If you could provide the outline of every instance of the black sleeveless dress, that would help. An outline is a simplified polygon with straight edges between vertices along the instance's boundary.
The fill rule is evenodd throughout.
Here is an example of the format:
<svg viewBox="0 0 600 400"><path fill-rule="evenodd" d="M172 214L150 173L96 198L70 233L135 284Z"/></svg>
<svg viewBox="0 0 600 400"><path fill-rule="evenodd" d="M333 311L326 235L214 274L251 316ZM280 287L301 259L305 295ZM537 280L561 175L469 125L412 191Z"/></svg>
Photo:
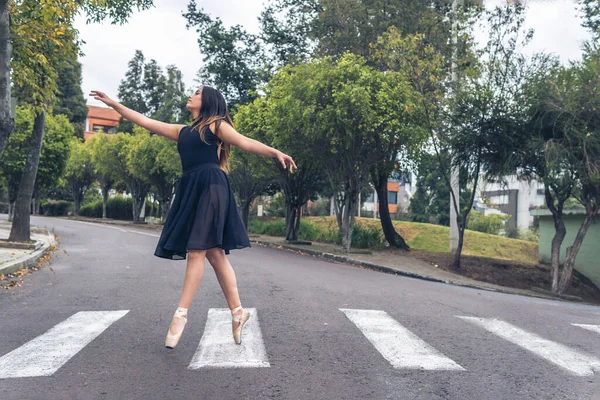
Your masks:
<svg viewBox="0 0 600 400"><path fill-rule="evenodd" d="M229 250L251 247L246 231L236 205L226 173L220 168L217 153L217 137L207 128L205 138L208 143L203 142L198 131L186 126L179 133L177 148L182 162L183 175L178 184L173 203L166 220L154 256L175 260L186 259L187 250L203 250L220 247L229 255Z"/></svg>

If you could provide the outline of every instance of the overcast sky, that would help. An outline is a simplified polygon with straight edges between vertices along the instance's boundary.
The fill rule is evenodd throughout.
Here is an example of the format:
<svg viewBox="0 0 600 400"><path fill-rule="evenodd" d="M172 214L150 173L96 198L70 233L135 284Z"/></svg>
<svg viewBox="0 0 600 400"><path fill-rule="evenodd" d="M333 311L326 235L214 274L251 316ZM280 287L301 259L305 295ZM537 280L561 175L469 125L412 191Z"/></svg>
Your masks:
<svg viewBox="0 0 600 400"><path fill-rule="evenodd" d="M155 0L153 9L134 14L127 25L115 26L107 23L86 25L84 16L77 18L76 27L80 33L80 38L86 42L82 48L85 55L80 60L83 65L83 89L85 96L93 89L105 91L110 96L116 99L118 85L125 75L128 61L133 57L135 50L142 50L147 60L156 59L160 66L174 64L182 71L187 88L195 87L194 78L202 63L202 57L199 51L195 29L187 30L185 26L186 21L181 15L188 5L189 0ZM528 8L526 25L536 30L529 52L544 50L558 54L563 61L581 58L580 43L590 35L580 26L581 20L572 0L558 0L554 1L531 1ZM263 6L264 0L234 0L208 1L198 0L197 4L213 16L219 16L227 26L242 24L250 33L257 33L259 29L257 18ZM487 5L500 4L502 0L490 0ZM102 105L90 98L87 104Z"/></svg>

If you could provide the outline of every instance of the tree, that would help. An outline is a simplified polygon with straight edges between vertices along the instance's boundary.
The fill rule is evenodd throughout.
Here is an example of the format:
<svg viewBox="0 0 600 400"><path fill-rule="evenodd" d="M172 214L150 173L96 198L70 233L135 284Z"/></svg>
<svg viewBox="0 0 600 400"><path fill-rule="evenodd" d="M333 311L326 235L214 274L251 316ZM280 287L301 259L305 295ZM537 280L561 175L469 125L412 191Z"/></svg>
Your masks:
<svg viewBox="0 0 600 400"><path fill-rule="evenodd" d="M555 227L555 235L552 242L552 290L559 293L564 293L570 285L577 254L589 227L598 213L600 202L600 115L597 106L600 102L598 91L600 87L600 68L597 55L585 56L582 62L565 67L555 65L553 69L547 69L532 78L530 83L531 95L528 108L532 126L536 135L524 143L519 143L520 160L525 170L537 175L545 182L546 203L553 216ZM572 196L576 197L585 208L585 216L572 245L568 247L564 265L560 272L560 249L566 233L563 217L563 205Z"/></svg>
<svg viewBox="0 0 600 400"><path fill-rule="evenodd" d="M30 241L30 217L29 210L37 172L47 112L51 110L56 97L57 87L56 83L57 71L68 56L78 51L77 33L73 26L74 16L83 9L88 14L88 21L99 21L108 16L115 22L124 22L130 14L133 7L146 8L152 5L152 0L113 0L109 2L92 0L47 0L43 2L32 0L21 0L9 3L10 21L10 35L0 36L0 40L12 40L14 51L10 54L10 46L5 43L0 43L0 49L6 49L7 53L1 55L9 59L12 54L11 69L15 86L26 92L36 113L33 126L29 152L17 195L15 214L9 239L13 241ZM8 84L7 71L0 71ZM0 111L0 117L6 114L7 108ZM8 105L0 101L0 108ZM6 98L0 92L0 99ZM4 132L0 137L8 137ZM0 31L2 26L0 19Z"/></svg>
<svg viewBox="0 0 600 400"><path fill-rule="evenodd" d="M119 102L125 106L143 114L149 112L144 93L144 66L145 58L141 50L136 50L134 57L128 62L128 69L124 78L120 83L118 90L118 96ZM118 128L118 132L133 132L133 123L121 119Z"/></svg>
<svg viewBox="0 0 600 400"><path fill-rule="evenodd" d="M117 158L116 162L113 166L113 170L118 181L124 183L131 194L133 202L133 211L134 223L140 223L140 215L143 203L150 189L150 182L147 175L147 170L140 170L139 165L141 160L151 160L148 153L148 148L144 146L144 142L148 140L150 136L147 131L135 125L134 130L134 135L127 134L121 132L116 135L116 148Z"/></svg>
<svg viewBox="0 0 600 400"><path fill-rule="evenodd" d="M53 110L54 115L62 114L66 116L75 129L75 135L80 138L83 139L88 110L81 86L82 80L82 69L81 65L77 60L77 54L72 52L69 56L59 68L57 72L58 77L57 84L57 100Z"/></svg>
<svg viewBox="0 0 600 400"><path fill-rule="evenodd" d="M162 69L154 59L153 59L144 65L143 86L145 97L145 103L148 109L148 115L154 117L163 102L166 89L166 79L163 73Z"/></svg>
<svg viewBox="0 0 600 400"><path fill-rule="evenodd" d="M128 156L128 165L132 176L142 182L146 177L160 204L161 210L161 218L166 218L174 191L175 185L182 173L181 166L177 150L177 144L169 139L156 135L149 135L136 127L136 132L135 145L131 147L131 151Z"/></svg>
<svg viewBox="0 0 600 400"><path fill-rule="evenodd" d="M181 71L175 65L168 65L166 73L166 82L160 104L154 116L158 120L169 123L185 124L191 120L191 114L186 108L187 101L188 97L185 93L185 83L184 85Z"/></svg>
<svg viewBox="0 0 600 400"><path fill-rule="evenodd" d="M260 81L260 70L263 66L261 47L257 37L245 31L242 26L236 25L227 29L220 18L212 18L202 8L198 9L195 0L190 0L187 12L183 14L187 21L186 28L195 27L199 35L198 40L200 51L204 56L204 65L197 76L201 82L212 85L224 95L231 108L235 109L236 105L250 103L256 96L255 92Z"/></svg>
<svg viewBox="0 0 600 400"><path fill-rule="evenodd" d="M453 167L465 172L469 195L467 203L459 209L455 194L451 191L453 206L456 212L459 231L459 241L453 264L453 268L460 268L460 260L468 215L472 207L479 182L484 176L493 177L495 171L506 171L505 167L512 157L508 149L512 148L515 130L522 129L522 121L514 117L520 115L525 78L536 66L535 62L530 62L518 52L518 48L532 37L532 32L523 31L523 6L499 7L486 15L490 30L490 36L486 45L477 52L479 63L474 60L460 71L462 78L451 83L450 92L446 92L442 75L443 58L433 47L425 44L419 35L409 36L402 40L389 40L395 47L390 49L387 62L399 70L404 70L420 98L420 102L430 134L430 142L435 152L440 173L449 188L451 187L448 171ZM379 45L385 45L385 37ZM451 157L444 157L448 151Z"/></svg>
<svg viewBox="0 0 600 400"><path fill-rule="evenodd" d="M102 213L102 218L107 219L107 205L109 192L115 183L117 177L114 171L113 167L118 161L118 154L116 144L116 135L108 135L100 132L88 139L86 143L90 151L95 177L99 183L101 188L103 202Z"/></svg>
<svg viewBox="0 0 600 400"><path fill-rule="evenodd" d="M248 228L249 207L260 194L273 195L277 188L276 182L278 175L276 165L278 161L266 160L262 157L233 147L231 157L231 170L228 175L233 190L237 198L241 212L242 219L247 230ZM240 106L235 116L235 122L237 129L250 138L263 142L266 140L268 127L267 102L266 98L258 98L251 103Z"/></svg>
<svg viewBox="0 0 600 400"><path fill-rule="evenodd" d="M11 115L11 83L10 64L12 49L10 31L9 0L0 0L0 159L2 156L8 139L12 133L14 128L14 120Z"/></svg>
<svg viewBox="0 0 600 400"><path fill-rule="evenodd" d="M94 173L90 151L88 147L77 138L72 138L71 147L65 170L64 178L70 191L74 202L75 214L78 214L82 204L85 191L89 189L94 181Z"/></svg>
<svg viewBox="0 0 600 400"><path fill-rule="evenodd" d="M58 186L61 177L65 170L70 150L71 140L74 135L74 128L65 115L48 115L46 122L45 132L41 150L39 165L34 188L33 197L33 206L34 214L39 214L40 195L52 188ZM32 120L34 115L31 115Z"/></svg>

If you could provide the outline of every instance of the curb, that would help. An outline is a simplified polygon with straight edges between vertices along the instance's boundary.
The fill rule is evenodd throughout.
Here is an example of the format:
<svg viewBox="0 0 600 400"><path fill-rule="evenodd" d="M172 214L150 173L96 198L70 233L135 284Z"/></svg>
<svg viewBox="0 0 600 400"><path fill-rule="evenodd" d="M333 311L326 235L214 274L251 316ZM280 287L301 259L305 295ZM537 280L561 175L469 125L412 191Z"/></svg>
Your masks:
<svg viewBox="0 0 600 400"><path fill-rule="evenodd" d="M525 292L518 292L505 289L476 285L477 284L464 283L450 280L440 279L429 276L404 271L391 267L355 260L347 257L329 253L306 249L301 249L283 244L276 244L264 241L250 239L251 242L261 246L295 252L314 256L333 261L356 266L370 270L418 279L428 281L447 284L481 290L500 293L525 296L538 298L558 300L573 300L575 299L562 298L545 294L547 293Z"/></svg>
<svg viewBox="0 0 600 400"><path fill-rule="evenodd" d="M44 243L39 249L30 254L25 258L9 262L0 266L0 274L9 274L17 271L24 268L28 268L34 266L40 258L46 254L51 248L57 246L57 242L53 234L52 234L46 230L49 241Z"/></svg>

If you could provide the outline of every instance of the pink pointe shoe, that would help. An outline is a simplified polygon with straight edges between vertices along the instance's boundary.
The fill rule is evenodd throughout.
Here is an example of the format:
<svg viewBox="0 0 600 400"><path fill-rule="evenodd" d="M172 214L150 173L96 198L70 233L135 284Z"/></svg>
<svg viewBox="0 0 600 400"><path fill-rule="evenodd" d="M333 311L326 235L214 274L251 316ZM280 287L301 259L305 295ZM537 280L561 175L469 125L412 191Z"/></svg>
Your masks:
<svg viewBox="0 0 600 400"><path fill-rule="evenodd" d="M182 335L184 329L187 322L187 308L178 307L174 315L174 318L179 318L184 321L184 325L178 333L172 334L170 326L166 337L165 344L166 348L172 349L176 347Z"/></svg>
<svg viewBox="0 0 600 400"><path fill-rule="evenodd" d="M232 310L231 309L232 317L232 322L233 320L232 329L233 337L236 344L241 344L241 339L242 329L244 325L250 317L250 313L246 310L239 306ZM238 315L233 315L241 309L243 312Z"/></svg>

